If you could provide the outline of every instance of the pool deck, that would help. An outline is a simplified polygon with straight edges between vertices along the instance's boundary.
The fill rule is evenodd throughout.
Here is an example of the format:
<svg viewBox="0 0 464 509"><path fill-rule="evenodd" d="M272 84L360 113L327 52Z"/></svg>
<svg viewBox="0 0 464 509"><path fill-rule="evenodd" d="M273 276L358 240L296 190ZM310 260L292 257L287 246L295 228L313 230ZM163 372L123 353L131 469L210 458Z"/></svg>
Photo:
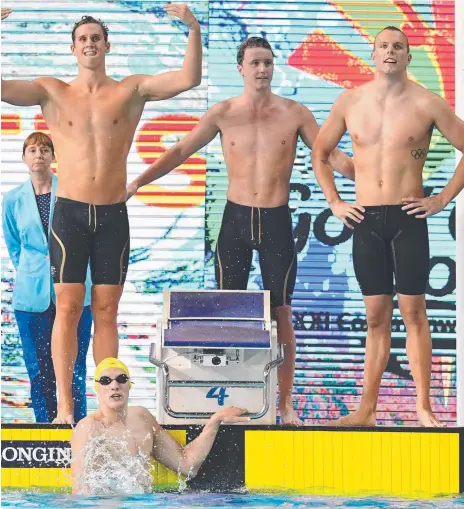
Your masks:
<svg viewBox="0 0 464 509"><path fill-rule="evenodd" d="M464 493L464 428L428 428L398 427L348 428L233 425L221 427L212 451L195 479L187 482L192 489L226 492L245 489L254 492L272 492L300 494L352 496L375 495L421 498ZM67 425L40 424L3 424L1 432L2 450L2 488L30 488L65 489L70 487L70 445L71 427ZM155 463L153 470L155 490L177 489L178 475ZM182 445L191 441L201 432L202 426L164 426Z"/></svg>

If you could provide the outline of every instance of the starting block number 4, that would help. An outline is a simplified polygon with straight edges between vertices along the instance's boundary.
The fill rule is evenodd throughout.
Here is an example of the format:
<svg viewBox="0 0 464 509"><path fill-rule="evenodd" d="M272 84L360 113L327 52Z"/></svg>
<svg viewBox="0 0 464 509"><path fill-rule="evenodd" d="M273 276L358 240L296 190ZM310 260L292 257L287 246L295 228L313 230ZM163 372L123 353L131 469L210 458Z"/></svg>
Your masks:
<svg viewBox="0 0 464 509"><path fill-rule="evenodd" d="M230 396L226 394L227 388L225 387L217 388L219 387L212 387L208 392L206 396L207 399L217 398L218 400L218 405L220 406L224 406L224 399Z"/></svg>

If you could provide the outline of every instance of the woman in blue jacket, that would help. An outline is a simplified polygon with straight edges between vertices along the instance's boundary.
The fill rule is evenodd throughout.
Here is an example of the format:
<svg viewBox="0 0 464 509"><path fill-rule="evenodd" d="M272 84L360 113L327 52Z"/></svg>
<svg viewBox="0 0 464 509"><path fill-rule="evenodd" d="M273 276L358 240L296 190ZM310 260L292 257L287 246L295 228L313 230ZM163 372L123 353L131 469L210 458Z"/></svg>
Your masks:
<svg viewBox="0 0 464 509"><path fill-rule="evenodd" d="M35 132L28 136L23 145L23 160L29 169L30 179L4 195L2 213L2 219L4 239L12 262L16 270L15 285L13 295L13 307L22 344L24 360L30 380L32 405L37 422L52 422L57 412L56 382L51 353L51 337L55 313L55 296L49 258L48 240L58 178L51 173L51 166L54 156L54 148L51 139L43 133ZM74 418L76 423L87 415L86 390L86 358L90 340L92 321L90 306L90 276L88 272L86 284L86 297L78 328L78 354L74 370L73 382Z"/></svg>

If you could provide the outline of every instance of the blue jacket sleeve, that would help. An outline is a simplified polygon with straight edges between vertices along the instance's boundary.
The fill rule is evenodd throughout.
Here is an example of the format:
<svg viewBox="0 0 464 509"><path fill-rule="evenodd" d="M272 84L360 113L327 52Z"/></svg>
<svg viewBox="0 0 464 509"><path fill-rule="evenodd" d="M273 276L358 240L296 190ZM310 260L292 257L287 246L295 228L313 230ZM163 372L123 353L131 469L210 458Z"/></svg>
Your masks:
<svg viewBox="0 0 464 509"><path fill-rule="evenodd" d="M2 225L4 238L10 257L15 269L18 268L21 249L20 237L15 219L12 213L10 204L4 199L2 209Z"/></svg>

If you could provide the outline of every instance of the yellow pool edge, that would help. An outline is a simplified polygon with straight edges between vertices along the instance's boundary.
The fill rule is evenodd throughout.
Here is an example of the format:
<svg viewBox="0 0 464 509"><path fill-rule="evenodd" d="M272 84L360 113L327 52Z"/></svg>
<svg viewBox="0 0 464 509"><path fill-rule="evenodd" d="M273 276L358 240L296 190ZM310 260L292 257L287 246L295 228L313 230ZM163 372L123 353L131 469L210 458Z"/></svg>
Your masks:
<svg viewBox="0 0 464 509"><path fill-rule="evenodd" d="M426 498L455 495L464 492L464 428L452 428L436 430L417 428L371 428L367 429L289 428L277 426L230 426L222 428L220 445L217 440L208 459L204 475L194 480L194 488L222 491L220 479L232 479L235 488L256 492L336 496L395 496L405 498ZM2 425L1 435L2 447L2 488L30 488L61 489L70 488L71 481L69 465L71 429L68 425ZM152 470L155 491L171 490L178 486L178 475L155 463ZM183 445L196 437L202 428L197 426L167 426L168 431Z"/></svg>

